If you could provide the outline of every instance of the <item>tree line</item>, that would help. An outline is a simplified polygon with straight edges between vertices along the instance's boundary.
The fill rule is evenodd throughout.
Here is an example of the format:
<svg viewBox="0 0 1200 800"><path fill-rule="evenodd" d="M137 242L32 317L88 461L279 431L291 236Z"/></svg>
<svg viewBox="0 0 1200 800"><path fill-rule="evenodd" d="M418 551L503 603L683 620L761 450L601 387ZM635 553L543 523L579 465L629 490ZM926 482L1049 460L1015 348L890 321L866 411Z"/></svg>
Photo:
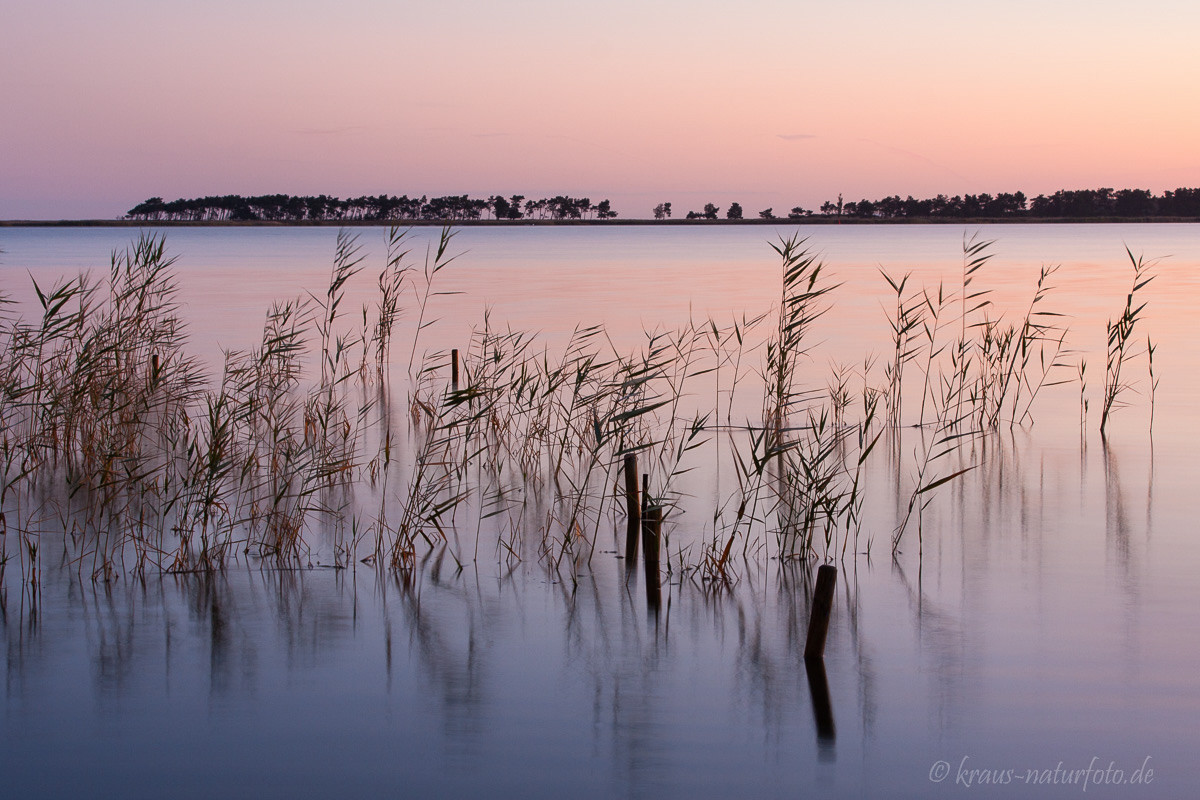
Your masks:
<svg viewBox="0 0 1200 800"><path fill-rule="evenodd" d="M784 216L775 214L771 207L758 212L760 219L796 219L815 216L887 219L965 218L976 219L1037 218L1200 218L1200 188L1179 188L1156 195L1147 190L1101 188L1093 190L1060 190L1051 195L1040 194L1030 200L1023 192L953 196L939 195L929 199L902 198L896 195L875 200L844 201L840 195L836 201L825 201L816 212L796 206ZM720 207L710 202L700 211L687 211L687 220L717 220L721 215ZM652 209L655 220L670 219L672 212L671 203L660 203ZM724 215L729 220L743 220L743 207L738 203L731 203Z"/></svg>
<svg viewBox="0 0 1200 800"><path fill-rule="evenodd" d="M1060 190L1050 195L1040 194L1030 199L1022 192L955 196L949 197L943 194L927 199L901 198L897 195L876 200L862 200L843 203L841 196L836 203L827 200L819 209L822 215L840 215L863 218L1065 218L1069 219L1177 217L1200 217L1200 189L1180 188L1157 195L1147 190L1100 188L1079 190Z"/></svg>
<svg viewBox="0 0 1200 800"><path fill-rule="evenodd" d="M558 196L534 200L521 195L493 196L481 200L461 194L441 197L365 196L343 200L329 195L297 196L278 194L247 197L232 195L165 201L160 197L150 198L127 212L126 219L149 221L378 221L553 220L612 219L618 216L607 199L594 204L589 199ZM895 195L875 200L825 201L816 212L798 206L779 216L770 208L757 212L759 219L797 219L814 216L874 219L992 219L1039 218L1091 219L1114 218L1200 218L1200 188L1179 188L1156 195L1147 190L1102 188L1091 190L1063 190L1029 199L1023 192L953 196L941 194L925 200ZM722 209L710 202L700 211L687 211L686 219L717 220ZM672 217L672 203L663 202L651 209L655 220L666 220ZM726 219L743 220L743 207L733 202L723 214Z"/></svg>
<svg viewBox="0 0 1200 800"><path fill-rule="evenodd" d="M549 220L610 219L618 216L607 199L593 204L590 199L561 196L539 199L526 199L523 195L492 196L484 200L462 195L410 198L406 195L397 197L385 195L341 199L325 195L313 196L274 195L249 196L231 195L165 201L160 197L150 198L131 209L125 214L126 219L150 221L398 221L411 220L454 221L489 219L505 220L538 219Z"/></svg>

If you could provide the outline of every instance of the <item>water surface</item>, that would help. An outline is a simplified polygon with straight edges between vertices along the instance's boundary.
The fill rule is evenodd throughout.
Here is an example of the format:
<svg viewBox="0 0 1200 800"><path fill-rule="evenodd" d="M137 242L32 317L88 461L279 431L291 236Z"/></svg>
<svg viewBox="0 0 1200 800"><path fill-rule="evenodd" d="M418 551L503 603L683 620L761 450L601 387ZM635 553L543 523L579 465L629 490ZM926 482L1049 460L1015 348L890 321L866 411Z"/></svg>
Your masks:
<svg viewBox="0 0 1200 800"><path fill-rule="evenodd" d="M221 575L149 575L96 584L79 564L47 556L40 603L33 607L12 563L0 590L5 661L0 783L11 796L513 796L796 797L1077 796L1088 767L1086 797L1185 797L1200 788L1195 764L1200 605L1193 505L1200 363L1190 335L1200 303L1200 228L1193 225L1005 226L980 231L998 242L985 276L999 312L1023 314L1042 264L1060 264L1051 306L1069 318L1071 357L1089 362L1091 411L1081 427L1078 381L1047 389L1032 425L1007 428L971 454L975 471L938 491L923 520L921 542L909 535L894 558L889 540L910 479L902 465L915 434L900 442L900 460L874 458L863 536L842 560L825 664L829 708L802 658L814 564L747 556L732 587L718 592L673 571L657 613L649 608L640 569L627 576L620 520L599 532L593 557L555 570L534 556L513 565L490 538L480 549L460 544L461 571L443 549L423 554L411 579L369 568L281 571L241 560ZM618 348L637 348L646 330L765 311L778 300L779 268L764 227L693 228L465 228L454 241L463 254L448 270L430 309L439 320L419 349L461 346L489 308L490 324L540 331L547 347L560 346L578 323L604 322ZM254 346L270 301L322 289L337 235L331 229L170 229L194 347L215 365L223 349ZM820 325L810 369L814 385L826 383L830 362L852 363L889 348L883 270L932 287L961 281L962 229L952 226L813 226L802 230L841 286ZM1097 432L1105 321L1121 311L1132 274L1125 248L1161 261L1146 294L1145 330L1157 343L1153 433L1144 363L1138 361L1135 390L1103 441ZM107 266L109 252L129 243L129 230L4 229L0 234L0 285L24 304L34 299L28 282ZM690 479L696 506L671 529L677 544L702 537L719 476L701 471ZM353 301L366 302L383 258L382 232L360 231L367 261ZM418 263L432 232L413 233ZM965 786L981 779L1008 781L1000 787Z"/></svg>

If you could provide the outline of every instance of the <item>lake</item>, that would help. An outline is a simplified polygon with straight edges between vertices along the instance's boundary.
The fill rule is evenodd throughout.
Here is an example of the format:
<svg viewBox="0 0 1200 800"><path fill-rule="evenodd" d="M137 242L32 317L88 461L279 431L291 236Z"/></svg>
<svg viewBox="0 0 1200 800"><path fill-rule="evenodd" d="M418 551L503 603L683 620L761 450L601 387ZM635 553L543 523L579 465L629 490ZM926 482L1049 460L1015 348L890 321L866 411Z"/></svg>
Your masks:
<svg viewBox="0 0 1200 800"><path fill-rule="evenodd" d="M970 286L991 304L967 317L972 331L1025 318L1042 268L1057 266L1038 305L1061 340L1036 342L1025 367L1039 388L1025 418L1031 388L986 433L959 439L945 458L929 454L934 418L972 400L945 370L923 386L922 326L912 328L900 416L859 463L851 436L829 457L839 481L858 473L864 488L856 526L842 523L812 557L792 557L765 510L753 524L735 521L740 467L764 411L757 394L774 316L752 329L743 348L732 345L728 327L780 306L781 259L769 246L794 228L624 226L465 228L455 234L422 320L409 293L389 360L399 396L410 359L431 358L430 380L445 384L444 350L461 348L476 380L490 362L472 357L472 331L530 331L541 362L560 361L578 325L603 324L598 352L635 359L648 337L713 322L743 361L705 371L706 344L697 345L695 374L680 392L680 420L711 409L715 415L677 473L654 475L669 500L659 599L625 549L625 522L612 498L620 470L607 462L584 469L580 522L559 530L563 504L532 496L492 517L488 472L474 465L465 486L484 487L455 510L444 540L415 539L405 570L392 569L352 532L380 508L402 517L405 487L364 488L353 521L330 533L315 521L307 546L288 566L233 549L222 570L127 569L93 580L97 551L65 518L72 502L36 491L9 500L0 611L5 655L0 783L11 797L579 796L584 797L944 797L1187 796L1196 794L1200 585L1193 509L1200 435L1200 351L1191 339L1200 305L1200 228L1198 224L817 226L800 228L831 286L798 359L795 391L815 408L837 369L846 377L848 416L861 418L862 391L887 384L897 295L886 282L911 273L902 296L914 309L943 290L942 345L961 328L964 239L995 240ZM181 228L166 230L191 350L218 380L224 351L257 348L272 301L326 292L338 234L331 228ZM28 318L42 289L83 270L106 277L111 251L125 249L137 233L120 229L0 228L0 288ZM1126 385L1101 437L1107 321L1120 317L1134 277L1130 255L1154 262L1121 380ZM348 283L337 328L350 340L369 323L386 254L383 229L359 228L364 269ZM839 569L823 669L807 669L803 655L816 565L827 560ZM789 486L773 464L814 452L798 447L763 466L760 499ZM393 417L404 457L425 451L404 405ZM439 232L415 229L407 262L421 270ZM38 544L38 589L32 591L19 526ZM575 463L583 454L594 416L560 457ZM720 579L704 561L735 537ZM666 412L605 417L633 425ZM816 435L800 410L795 439ZM915 501L917 508L893 549L893 536ZM883 399L870 432L885 431ZM1154 345L1152 394L1146 336Z"/></svg>

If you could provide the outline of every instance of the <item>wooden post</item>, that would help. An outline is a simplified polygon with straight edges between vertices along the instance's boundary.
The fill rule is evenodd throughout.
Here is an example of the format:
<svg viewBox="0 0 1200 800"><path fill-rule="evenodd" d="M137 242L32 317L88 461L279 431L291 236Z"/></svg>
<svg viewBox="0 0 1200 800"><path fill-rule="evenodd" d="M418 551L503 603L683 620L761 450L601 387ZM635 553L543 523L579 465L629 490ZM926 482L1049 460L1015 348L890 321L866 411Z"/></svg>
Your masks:
<svg viewBox="0 0 1200 800"><path fill-rule="evenodd" d="M458 349L452 349L451 354L451 377L452 391L458 392L459 388L459 353Z"/></svg>
<svg viewBox="0 0 1200 800"><path fill-rule="evenodd" d="M625 557L631 566L637 559L638 536L641 526L641 509L638 490L638 470L636 454L631 453L624 456L625 485L627 504L627 536Z"/></svg>
<svg viewBox="0 0 1200 800"><path fill-rule="evenodd" d="M660 506L655 505L646 509L642 522L642 526L644 557L645 564L648 570L652 567L656 572L659 564L659 540L661 528L662 510Z"/></svg>
<svg viewBox="0 0 1200 800"><path fill-rule="evenodd" d="M834 595L837 571L833 565L826 564L819 567L812 605L811 615L804 654L806 660L823 658L825 644Z"/></svg>
<svg viewBox="0 0 1200 800"><path fill-rule="evenodd" d="M644 561L648 602L651 608L657 610L661 604L661 579L659 573L659 552L662 516L662 508L656 505L647 508L644 514L642 524Z"/></svg>

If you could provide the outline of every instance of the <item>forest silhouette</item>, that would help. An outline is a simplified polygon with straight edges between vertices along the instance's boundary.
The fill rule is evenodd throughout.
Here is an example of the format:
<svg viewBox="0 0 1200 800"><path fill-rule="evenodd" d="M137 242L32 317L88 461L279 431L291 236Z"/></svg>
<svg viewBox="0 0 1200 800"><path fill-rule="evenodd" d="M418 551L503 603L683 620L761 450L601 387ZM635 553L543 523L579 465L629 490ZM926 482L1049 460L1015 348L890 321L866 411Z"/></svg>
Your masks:
<svg viewBox="0 0 1200 800"><path fill-rule="evenodd" d="M305 196L274 194L255 196L227 195L165 201L160 196L148 199L126 212L125 219L144 221L284 222L329 221L428 221L451 222L481 220L614 220L618 215L607 199L593 204L590 199L565 196L528 200L524 195L494 195L484 199L462 195L418 197L380 195L341 199L327 195ZM906 220L937 219L1009 220L1018 219L1175 219L1200 217L1200 188L1179 188L1156 195L1146 189L1101 189L1063 190L1028 198L1023 192L948 196L943 194L924 199L895 195L874 200L824 201L816 212L795 206L785 217L792 220L811 218ZM689 211L686 220L715 220L721 217L719 206L707 202L701 212ZM670 220L673 204L664 201L651 209L654 220ZM725 211L725 220L744 220L742 205L734 201ZM749 219L780 220L769 207Z"/></svg>

